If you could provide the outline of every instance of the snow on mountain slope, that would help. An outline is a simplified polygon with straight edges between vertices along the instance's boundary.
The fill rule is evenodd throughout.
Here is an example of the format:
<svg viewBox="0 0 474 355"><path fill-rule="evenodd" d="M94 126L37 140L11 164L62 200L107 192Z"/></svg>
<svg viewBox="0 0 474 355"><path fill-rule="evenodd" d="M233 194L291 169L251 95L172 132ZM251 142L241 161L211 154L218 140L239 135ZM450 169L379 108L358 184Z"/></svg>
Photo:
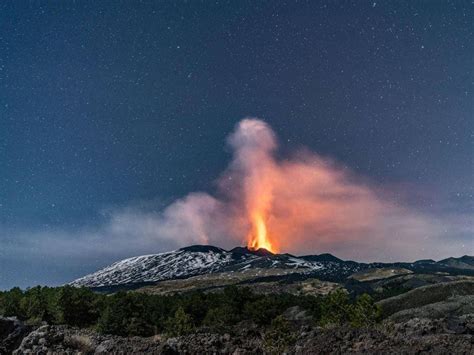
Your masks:
<svg viewBox="0 0 474 355"><path fill-rule="evenodd" d="M302 272L320 270L323 266L318 262L314 262L287 255L267 255L260 256L258 252L253 252L242 248L232 251L228 251L212 246L192 246L170 252L133 257L119 261L94 273L87 275L72 282L71 285L78 286L96 287L160 281L165 280L191 277L199 274L220 272L239 271L251 268L272 268L297 269Z"/></svg>
<svg viewBox="0 0 474 355"><path fill-rule="evenodd" d="M186 277L206 272L212 272L231 262L231 255L225 251L209 250L204 252L200 251L195 252L180 249L175 251L163 253L133 257L119 261L92 274L83 277L70 283L75 286L81 286L96 287L101 286L123 284L156 281L175 278Z"/></svg>
<svg viewBox="0 0 474 355"><path fill-rule="evenodd" d="M469 256L445 259L439 262L424 260L412 263L361 263L339 259L330 254L310 255L298 257L288 254L274 254L264 249L253 251L243 247L238 247L229 251L213 246L195 245L173 251L158 254L139 256L122 260L91 274L69 283L74 286L101 287L128 285L184 278L210 273L234 273L246 271L250 269L260 270L276 269L283 270L281 274L287 275L296 273L331 281L338 282L357 272L368 269L394 267L403 268L416 272L430 273L437 272L452 272L459 274L474 275L474 270L470 269L473 257Z"/></svg>

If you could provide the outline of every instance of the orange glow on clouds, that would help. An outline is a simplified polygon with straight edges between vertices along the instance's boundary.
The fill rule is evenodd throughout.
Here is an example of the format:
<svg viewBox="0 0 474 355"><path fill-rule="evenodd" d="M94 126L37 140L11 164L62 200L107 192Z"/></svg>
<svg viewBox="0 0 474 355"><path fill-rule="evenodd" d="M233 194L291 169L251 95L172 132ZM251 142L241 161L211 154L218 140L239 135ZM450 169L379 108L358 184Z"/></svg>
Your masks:
<svg viewBox="0 0 474 355"><path fill-rule="evenodd" d="M152 235L185 245L193 243L218 245L229 248L243 244L252 249L264 248L272 252L284 252L298 255L327 252L333 253L340 257L361 260L384 260L383 253L398 259L426 258L434 254L428 254L421 248L430 245L444 245L448 234L467 235L473 231L472 222L461 221L454 223L450 220L431 215L403 203L400 198L393 198L397 193L394 189L381 186L356 174L332 160L303 149L295 154L283 158L276 155L277 141L272 128L260 119L242 119L228 139L233 155L231 163L218 180L218 191L215 196L205 193L192 193L168 206L157 219L146 219Z"/></svg>

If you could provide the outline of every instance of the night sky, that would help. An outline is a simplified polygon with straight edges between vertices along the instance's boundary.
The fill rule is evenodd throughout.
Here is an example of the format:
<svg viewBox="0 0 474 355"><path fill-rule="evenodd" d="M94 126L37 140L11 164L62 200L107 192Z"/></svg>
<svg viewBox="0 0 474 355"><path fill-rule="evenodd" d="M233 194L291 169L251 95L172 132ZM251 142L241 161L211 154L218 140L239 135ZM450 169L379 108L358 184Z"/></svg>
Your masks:
<svg viewBox="0 0 474 355"><path fill-rule="evenodd" d="M474 4L470 1L171 1L2 1L0 12L0 288L43 284L58 285L124 257L170 250L172 243L135 243L132 235L128 244L107 239L107 233L101 232L118 210L135 208L157 214L167 205L193 191L214 192L216 181L233 156L225 140L242 118L250 116L264 120L278 136L280 156L303 148L334 160L375 185L392 186L394 191L405 191L404 202L422 212L464 219L473 217L474 132ZM465 254L473 253L472 223L464 227ZM90 236L96 243L90 247Z"/></svg>

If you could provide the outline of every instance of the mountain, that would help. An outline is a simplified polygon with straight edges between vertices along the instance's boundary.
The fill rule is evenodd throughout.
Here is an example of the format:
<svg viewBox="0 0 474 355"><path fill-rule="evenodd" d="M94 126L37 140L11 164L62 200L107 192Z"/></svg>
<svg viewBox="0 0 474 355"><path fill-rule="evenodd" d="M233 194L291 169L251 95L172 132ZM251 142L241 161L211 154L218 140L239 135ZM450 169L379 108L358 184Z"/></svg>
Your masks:
<svg viewBox="0 0 474 355"><path fill-rule="evenodd" d="M195 245L168 252L129 258L117 262L96 272L73 281L71 285L77 286L98 287L127 284L152 282L189 277L206 273L235 272L256 268L263 269L289 269L301 271L315 271L323 267L320 263L308 261L288 255L274 254L264 249L253 251L246 248L235 248L229 251L212 246Z"/></svg>
<svg viewBox="0 0 474 355"><path fill-rule="evenodd" d="M438 262L431 260L422 260L412 263L362 263L342 260L330 254L308 255L299 257L288 254L274 254L265 249L251 250L245 247L237 247L228 251L214 246L204 245L193 245L169 252L133 257L116 262L98 271L80 278L70 283L71 285L97 288L124 285L150 284L166 280L183 279L206 274L233 275L254 271L255 278L280 279L314 277L322 280L339 282L360 271L378 268L404 268L413 272L432 273L445 273L474 275L474 268L473 257L449 258Z"/></svg>
<svg viewBox="0 0 474 355"><path fill-rule="evenodd" d="M472 256L464 255L464 256L457 258L451 257L440 261L438 262L454 268L465 269L469 269L474 270L474 256Z"/></svg>

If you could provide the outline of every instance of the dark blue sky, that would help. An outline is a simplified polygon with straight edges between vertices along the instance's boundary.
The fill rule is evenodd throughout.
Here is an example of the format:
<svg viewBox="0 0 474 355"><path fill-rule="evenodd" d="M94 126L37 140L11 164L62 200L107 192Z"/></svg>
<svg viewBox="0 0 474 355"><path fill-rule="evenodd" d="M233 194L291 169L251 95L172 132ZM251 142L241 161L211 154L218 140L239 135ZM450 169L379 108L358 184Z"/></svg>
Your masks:
<svg viewBox="0 0 474 355"><path fill-rule="evenodd" d="M63 282L127 254L123 251L89 260L83 255L65 265L61 257L43 253L27 243L33 238L41 245L49 230L64 231L65 246L72 232L104 223L104 210L144 203L155 209L193 190L209 191L231 157L224 140L241 118L251 116L263 118L279 135L282 153L304 146L320 154L331 157L377 183L416 186L433 198L415 198L410 202L425 208L472 215L473 209L474 7L471 1L370 1L159 1L5 1L0 4L0 247L0 287Z"/></svg>

